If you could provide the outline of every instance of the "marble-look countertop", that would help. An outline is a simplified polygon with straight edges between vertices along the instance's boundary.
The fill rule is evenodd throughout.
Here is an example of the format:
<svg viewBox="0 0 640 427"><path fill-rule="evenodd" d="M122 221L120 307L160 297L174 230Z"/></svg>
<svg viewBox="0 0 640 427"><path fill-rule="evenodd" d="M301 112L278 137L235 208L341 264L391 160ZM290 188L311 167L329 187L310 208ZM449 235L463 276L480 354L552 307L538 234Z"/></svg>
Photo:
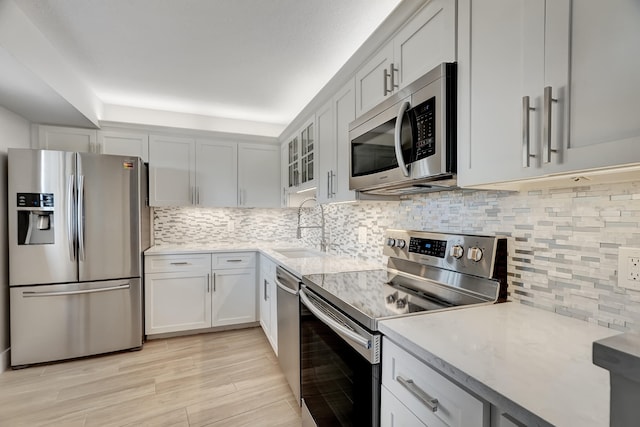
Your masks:
<svg viewBox="0 0 640 427"><path fill-rule="evenodd" d="M356 259L348 256L317 252L322 255L302 258L293 258L287 257L276 251L280 249L303 248L299 243L239 242L233 243L187 244L155 245L145 251L145 255L190 254L195 253L240 252L253 251L261 253L299 277L310 274L371 270L384 268L385 266Z"/></svg>
<svg viewBox="0 0 640 427"><path fill-rule="evenodd" d="M380 330L393 341L464 386L528 425L585 426L609 426L609 372L592 364L592 346L594 341L620 334L616 331L514 302L461 309L382 321L379 325Z"/></svg>

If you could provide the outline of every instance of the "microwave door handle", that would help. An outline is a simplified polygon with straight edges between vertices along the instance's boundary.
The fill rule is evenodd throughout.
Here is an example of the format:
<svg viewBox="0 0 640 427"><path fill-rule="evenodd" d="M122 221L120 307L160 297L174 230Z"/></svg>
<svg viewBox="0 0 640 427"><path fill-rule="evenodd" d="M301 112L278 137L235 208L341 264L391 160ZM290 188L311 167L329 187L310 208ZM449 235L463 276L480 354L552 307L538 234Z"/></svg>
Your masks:
<svg viewBox="0 0 640 427"><path fill-rule="evenodd" d="M409 171L403 157L401 139L401 131L403 119L404 115L410 106L410 103L405 101L401 105L398 112L397 117L395 124L395 132L394 136L395 148L395 152L398 165L402 172L405 177L409 177Z"/></svg>

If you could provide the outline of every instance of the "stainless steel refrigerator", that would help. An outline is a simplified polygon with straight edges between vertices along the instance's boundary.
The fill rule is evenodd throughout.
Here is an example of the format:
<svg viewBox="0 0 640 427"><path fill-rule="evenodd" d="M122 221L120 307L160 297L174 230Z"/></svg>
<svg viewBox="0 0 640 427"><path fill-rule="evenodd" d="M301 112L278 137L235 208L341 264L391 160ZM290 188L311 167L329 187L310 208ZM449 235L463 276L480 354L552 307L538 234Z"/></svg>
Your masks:
<svg viewBox="0 0 640 427"><path fill-rule="evenodd" d="M142 253L149 245L149 217L146 202L146 169L138 157L23 149L8 149L8 210L11 366L15 367L141 347L143 334L142 318Z"/></svg>

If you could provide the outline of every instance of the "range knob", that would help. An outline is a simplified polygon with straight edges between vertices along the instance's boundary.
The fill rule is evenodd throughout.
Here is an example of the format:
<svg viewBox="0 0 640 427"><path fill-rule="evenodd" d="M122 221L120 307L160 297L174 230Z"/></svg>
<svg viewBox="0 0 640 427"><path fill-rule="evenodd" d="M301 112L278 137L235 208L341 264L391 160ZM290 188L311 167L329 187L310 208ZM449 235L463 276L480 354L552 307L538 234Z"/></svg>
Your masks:
<svg viewBox="0 0 640 427"><path fill-rule="evenodd" d="M395 246L401 249L405 247L406 245L406 241L402 239L397 239L395 243Z"/></svg>
<svg viewBox="0 0 640 427"><path fill-rule="evenodd" d="M464 252L464 248L460 245L456 245L452 247L451 246L450 254L453 258L458 259L459 259L463 256Z"/></svg>
<svg viewBox="0 0 640 427"><path fill-rule="evenodd" d="M396 240L393 238L388 238L386 244L386 245L390 247L394 247L396 243Z"/></svg>
<svg viewBox="0 0 640 427"><path fill-rule="evenodd" d="M481 260L483 256L483 252L481 248L473 247L469 249L467 256L468 259L477 262Z"/></svg>

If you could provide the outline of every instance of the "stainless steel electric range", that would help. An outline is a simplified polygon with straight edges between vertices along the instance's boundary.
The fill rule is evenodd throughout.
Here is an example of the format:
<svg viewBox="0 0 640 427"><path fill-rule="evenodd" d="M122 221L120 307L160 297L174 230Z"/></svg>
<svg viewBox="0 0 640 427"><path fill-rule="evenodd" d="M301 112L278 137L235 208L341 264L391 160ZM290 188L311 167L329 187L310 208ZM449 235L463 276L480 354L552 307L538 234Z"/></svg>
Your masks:
<svg viewBox="0 0 640 427"><path fill-rule="evenodd" d="M399 230L388 230L385 234L383 253L389 257L386 269L302 276L303 284L300 291L301 361L301 392L303 411L303 426L379 426L381 362L381 336L378 330L378 322L385 319L470 307L505 301L507 296L507 241L502 237Z"/></svg>

